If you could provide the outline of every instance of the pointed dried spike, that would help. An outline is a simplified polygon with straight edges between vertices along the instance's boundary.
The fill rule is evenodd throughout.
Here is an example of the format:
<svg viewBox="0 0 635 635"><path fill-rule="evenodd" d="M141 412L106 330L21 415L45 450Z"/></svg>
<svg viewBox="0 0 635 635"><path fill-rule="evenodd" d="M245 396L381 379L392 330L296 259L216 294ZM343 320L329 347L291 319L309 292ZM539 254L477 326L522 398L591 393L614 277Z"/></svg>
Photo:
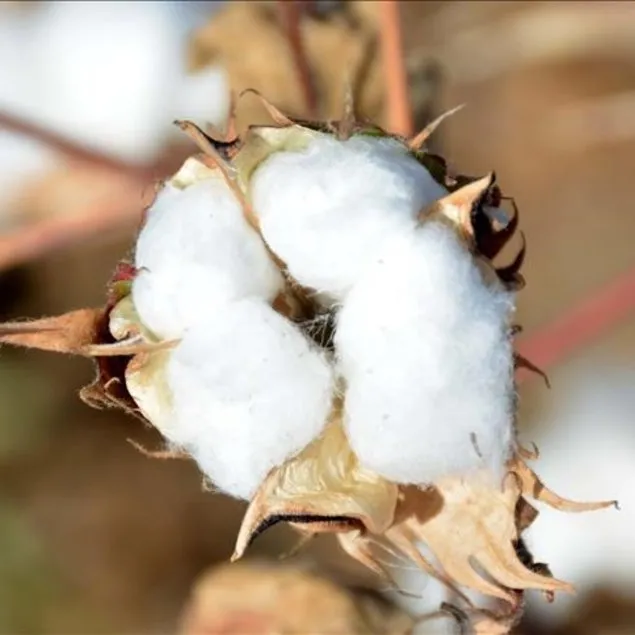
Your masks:
<svg viewBox="0 0 635 635"><path fill-rule="evenodd" d="M568 500L561 497L545 486L534 472L520 459L517 457L511 469L519 476L523 495L529 496L534 499L549 505L561 511L572 512L577 512L594 511L611 507L618 508L618 501L614 500L595 502L580 502Z"/></svg>
<svg viewBox="0 0 635 635"><path fill-rule="evenodd" d="M466 236L475 237L472 222L472 212L474 208L486 194L494 183L496 178L495 173L491 173L456 190L440 200L434 203L419 214L419 222L425 222L430 215L438 214L446 218L461 229Z"/></svg>
<svg viewBox="0 0 635 635"><path fill-rule="evenodd" d="M536 444L533 441L531 444L531 449L524 448L520 445L517 446L517 452L522 459L531 460L536 460L539 458L540 454L539 450Z"/></svg>
<svg viewBox="0 0 635 635"><path fill-rule="evenodd" d="M542 377L548 389L552 388L547 374L541 369L532 362L518 352L514 352L514 368L523 368L530 371L535 373Z"/></svg>
<svg viewBox="0 0 635 635"><path fill-rule="evenodd" d="M518 226L519 220L519 215L516 209L514 215L503 229L488 236L483 240L480 246L482 254L491 260L492 260L498 255L514 234Z"/></svg>
<svg viewBox="0 0 635 635"><path fill-rule="evenodd" d="M86 347L94 343L98 338L100 327L104 317L104 309L81 309L58 316L27 322L12 322L0 324L0 342L24 347L69 354L84 355Z"/></svg>
<svg viewBox="0 0 635 635"><path fill-rule="evenodd" d="M192 459L190 455L184 452L176 450L156 450L158 451L149 450L139 443L129 438L126 440L138 451L145 456L149 458L163 460L175 459L182 460L187 460Z"/></svg>
<svg viewBox="0 0 635 635"><path fill-rule="evenodd" d="M176 346L180 342L177 340L173 340L158 342L149 342L141 335L134 335L130 337L113 343L101 344L95 344L87 346L82 350L83 354L94 357L132 356L140 353L144 353L170 349Z"/></svg>
<svg viewBox="0 0 635 635"><path fill-rule="evenodd" d="M496 272L499 278L504 282L514 282L517 278L517 276L524 262L526 254L526 241L524 233L521 232L522 247L517 255L511 263L505 267L497 268Z"/></svg>
<svg viewBox="0 0 635 635"><path fill-rule="evenodd" d="M515 601L514 595L510 592L496 584L487 580L474 570L472 566L469 562L462 559L449 559L443 563L446 574L458 584L468 587L486 595L498 598L507 602L513 605Z"/></svg>
<svg viewBox="0 0 635 635"><path fill-rule="evenodd" d="M465 107L465 104L461 104L443 113L433 121L426 125L426 127L413 137L409 139L407 144L409 149L413 151L419 151L425 143L443 121L461 110Z"/></svg>
<svg viewBox="0 0 635 635"><path fill-rule="evenodd" d="M257 229L259 225L257 217L246 198L237 181L237 173L235 167L220 154L216 146L217 144L198 127L194 123L187 121L174 121L198 146L205 154L212 164L210 167L216 167L221 170L226 182L242 206L245 217L252 226Z"/></svg>
<svg viewBox="0 0 635 635"><path fill-rule="evenodd" d="M511 543L498 545L487 552L487 558L475 558L483 569L499 583L510 589L533 589L574 593L574 588L570 584L551 577L541 575L525 567L518 558Z"/></svg>
<svg viewBox="0 0 635 635"><path fill-rule="evenodd" d="M270 102L258 91L252 88L248 88L239 93L239 100L248 94L252 94L256 96L264 107L275 123L281 126L291 126L296 125L294 121L284 114Z"/></svg>
<svg viewBox="0 0 635 635"><path fill-rule="evenodd" d="M228 175L233 175L235 171L234 167L226 158L220 150L225 147L234 145L239 141L236 139L230 142L219 141L206 134L201 128L191 121L179 120L172 122L181 129L197 146L204 154L212 158L215 164Z"/></svg>

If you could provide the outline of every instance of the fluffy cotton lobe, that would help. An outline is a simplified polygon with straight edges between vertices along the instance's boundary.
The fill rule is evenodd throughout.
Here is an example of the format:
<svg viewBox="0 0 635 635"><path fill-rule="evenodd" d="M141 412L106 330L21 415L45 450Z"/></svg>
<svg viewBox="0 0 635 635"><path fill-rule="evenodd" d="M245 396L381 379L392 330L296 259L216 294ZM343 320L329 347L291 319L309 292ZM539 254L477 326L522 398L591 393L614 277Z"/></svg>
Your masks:
<svg viewBox="0 0 635 635"><path fill-rule="evenodd" d="M223 491L240 498L250 498L270 470L300 450L320 434L330 410L332 386L331 368L324 355L312 348L298 329L261 300L246 299L227 306L213 322L191 329L171 356L167 373L168 382L173 391L174 441L189 450L212 482Z"/></svg>
<svg viewBox="0 0 635 635"><path fill-rule="evenodd" d="M273 250L286 264L291 274L299 283L338 300L343 299L357 279L378 254L388 237L412 231L418 211L447 192L396 140L357 135L345 141L322 135L311 141L303 151L278 152L269 157L255 172L251 184L254 209L260 220L264 237Z"/></svg>
<svg viewBox="0 0 635 635"><path fill-rule="evenodd" d="M342 374L346 380L345 423L352 447L364 465L397 482L425 484L444 476L469 472L485 466L499 473L508 455L512 436L513 364L508 328L513 296L499 288L485 286L473 258L450 227L431 221L409 235L396 238L385 249L349 295L339 315L336 342Z"/></svg>
<svg viewBox="0 0 635 635"><path fill-rule="evenodd" d="M135 266L141 270L133 285L134 303L144 324L159 336L168 339L178 337L189 327L213 318L225 302L252 296L272 301L282 286L282 278L259 236L245 220L240 204L220 173L213 172L212 176L183 189L167 183L148 212L146 223L141 232L136 247Z"/></svg>

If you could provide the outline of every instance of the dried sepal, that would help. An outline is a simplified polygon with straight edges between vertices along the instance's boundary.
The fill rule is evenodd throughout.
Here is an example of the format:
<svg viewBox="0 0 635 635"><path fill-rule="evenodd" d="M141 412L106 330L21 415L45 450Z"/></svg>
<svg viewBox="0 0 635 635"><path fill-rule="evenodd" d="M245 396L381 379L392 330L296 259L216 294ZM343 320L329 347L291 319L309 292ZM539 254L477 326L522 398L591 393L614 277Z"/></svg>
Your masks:
<svg viewBox="0 0 635 635"><path fill-rule="evenodd" d="M517 230L519 221L519 214L516 208L514 215L510 218L505 226L501 229L497 231L488 231L486 235L479 237L478 242L479 251L490 260L493 260L502 250Z"/></svg>
<svg viewBox="0 0 635 635"><path fill-rule="evenodd" d="M578 512L593 511L613 507L617 507L619 503L615 500L590 502L580 502L568 500L560 496L545 486L532 469L517 455L509 468L517 475L521 490L522 495L544 503L561 511L572 512Z"/></svg>
<svg viewBox="0 0 635 635"><path fill-rule="evenodd" d="M129 361L125 370L125 384L128 391L142 415L167 438L171 438L170 429L170 423L172 419L172 399L166 375L167 366L171 350L158 350L156 351L137 354Z"/></svg>
<svg viewBox="0 0 635 635"><path fill-rule="evenodd" d="M519 272L524 262L526 255L526 242L524 234L521 231L522 246L515 258L510 264L496 269L496 272L500 280L503 281L508 288L516 290L520 290L524 285L524 279Z"/></svg>
<svg viewBox="0 0 635 635"><path fill-rule="evenodd" d="M54 352L87 356L91 356L89 349L97 342L105 316L104 309L89 309L76 310L58 316L23 322L11 322L0 324L0 343Z"/></svg>
<svg viewBox="0 0 635 635"><path fill-rule="evenodd" d="M472 244L475 239L475 235L473 223L473 213L480 205L495 181L495 174L492 172L484 177L469 183L449 194L420 212L418 220L422 223L432 220L441 220L447 222L458 231L461 236Z"/></svg>
<svg viewBox="0 0 635 635"><path fill-rule="evenodd" d="M422 542L428 546L449 578L455 583L504 600L514 605L519 601L515 589L532 589L572 592L572 587L567 583L537 574L524 566L519 559L514 548L518 535L515 510L521 492L516 478L506 479L501 489L486 473L463 478L448 478L436 483L434 488L426 490L410 489L397 508L395 525L386 533L389 539L396 534L400 534L413 543ZM436 498L436 513L429 513L434 507L430 501L431 496ZM490 581L480 571L487 575Z"/></svg>
<svg viewBox="0 0 635 635"><path fill-rule="evenodd" d="M408 140L407 144L409 149L415 152L420 150L442 122L446 119L455 114L464 108L465 104L461 104L443 113L431 122L425 126L425 128Z"/></svg>
<svg viewBox="0 0 635 635"><path fill-rule="evenodd" d="M296 457L271 472L252 500L243 520L238 536L233 559L238 559L257 536L269 527L279 522L288 522L299 525L312 532L338 532L359 529L381 534L392 522L397 501L398 487L361 466L349 446L337 411L321 436L308 446Z"/></svg>
<svg viewBox="0 0 635 635"><path fill-rule="evenodd" d="M514 369L525 369L529 371L539 375L544 381L547 388L551 388L550 381L547 374L541 369L528 359L519 353L514 351Z"/></svg>
<svg viewBox="0 0 635 635"><path fill-rule="evenodd" d="M283 113L274 105L269 101L257 90L253 88L247 88L240 93L238 97L240 99L249 94L254 95L265 109L275 124L281 127L295 125L295 121Z"/></svg>

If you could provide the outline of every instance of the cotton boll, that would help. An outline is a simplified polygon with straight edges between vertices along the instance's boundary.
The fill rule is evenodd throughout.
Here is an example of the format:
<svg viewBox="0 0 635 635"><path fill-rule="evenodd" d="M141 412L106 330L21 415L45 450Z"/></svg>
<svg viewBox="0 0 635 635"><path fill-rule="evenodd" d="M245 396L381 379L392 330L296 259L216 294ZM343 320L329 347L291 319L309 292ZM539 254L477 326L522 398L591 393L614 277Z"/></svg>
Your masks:
<svg viewBox="0 0 635 635"><path fill-rule="evenodd" d="M251 181L253 206L261 222L261 230L270 247L287 265L292 276L302 284L341 300L379 252L388 237L414 228L416 214L425 206L447 193L420 164L395 140L357 135L343 142L325 135L311 141L306 149L296 152L278 152L269 157L256 171Z"/></svg>
<svg viewBox="0 0 635 635"><path fill-rule="evenodd" d="M247 299L224 306L212 321L189 330L172 355L168 370L168 381L173 393L174 415L179 429L178 442L190 450L204 472L220 490L240 498L250 498L270 470L300 450L320 434L329 414L333 385L331 368L324 355L311 347L308 341L294 325L261 300Z"/></svg>
<svg viewBox="0 0 635 635"><path fill-rule="evenodd" d="M532 437L540 448L540 458L537 464L542 480L558 493L574 500L597 500L618 499L621 510L610 509L571 515L541 505L539 520L530 527L528 534L529 545L537 560L548 563L555 576L569 581L576 586L576 596L560 596L552 606L539 601L531 601L530 609L546 621L555 622L566 620L575 604L584 600L586 594L597 586L607 586L620 594L635 597L635 549L633 539L633 527L635 523L635 497L632 484L635 480L635 431L633 427L633 414L635 410L634 369L600 367L579 372L558 388L562 397L554 406L537 435Z"/></svg>
<svg viewBox="0 0 635 635"><path fill-rule="evenodd" d="M210 319L225 301L250 296L257 296L269 301L273 300L282 286L282 277L257 233L247 224L240 204L219 172L182 190L169 184L161 191L148 213L146 223L141 232L136 247L135 265L142 272L134 279L132 293L135 306L144 324L162 338L178 338L188 327Z"/></svg>
<svg viewBox="0 0 635 635"><path fill-rule="evenodd" d="M164 142L167 132L166 122L171 121L173 110L172 93L181 73L182 55L182 36L171 15L169 3L151 2L66 2L54 1L43 5L38 11L31 26L28 51L32 90L24 114L70 138L133 161L146 161L155 155Z"/></svg>
<svg viewBox="0 0 635 635"><path fill-rule="evenodd" d="M364 465L397 482L425 484L444 476L463 473L486 466L499 475L508 456L512 435L513 365L511 344L508 340L508 324L514 297L500 288L486 287L471 255L450 228L431 221L412 234L394 239L350 293L339 315L335 339L342 373L347 382L345 420L350 443Z"/></svg>
<svg viewBox="0 0 635 635"><path fill-rule="evenodd" d="M191 120L201 124L210 123L219 127L224 127L228 119L230 108L230 93L229 80L226 70L220 65L213 65L183 76L180 87L176 96L175 119Z"/></svg>

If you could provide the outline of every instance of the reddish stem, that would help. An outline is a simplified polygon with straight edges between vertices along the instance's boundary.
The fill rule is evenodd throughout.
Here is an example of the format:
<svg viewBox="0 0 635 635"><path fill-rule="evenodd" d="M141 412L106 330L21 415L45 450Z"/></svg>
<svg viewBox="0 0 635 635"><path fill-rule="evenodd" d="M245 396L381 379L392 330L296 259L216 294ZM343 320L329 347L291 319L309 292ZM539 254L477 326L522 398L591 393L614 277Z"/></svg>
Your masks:
<svg viewBox="0 0 635 635"><path fill-rule="evenodd" d="M282 21L291 51L299 84L303 93L307 118L318 118L318 96L308 60L301 27L302 13L302 7L304 3L297 0L278 0L278 5Z"/></svg>
<svg viewBox="0 0 635 635"><path fill-rule="evenodd" d="M603 333L635 313L635 267L615 279L546 326L533 335L521 339L519 343L519 352L540 368L549 368L562 361L577 349L590 343Z"/></svg>
<svg viewBox="0 0 635 635"><path fill-rule="evenodd" d="M407 137L411 136L413 132L413 118L409 95L407 74L404 60L399 5L398 0L383 0L379 3L380 13L380 34L386 92L386 106L389 131Z"/></svg>

